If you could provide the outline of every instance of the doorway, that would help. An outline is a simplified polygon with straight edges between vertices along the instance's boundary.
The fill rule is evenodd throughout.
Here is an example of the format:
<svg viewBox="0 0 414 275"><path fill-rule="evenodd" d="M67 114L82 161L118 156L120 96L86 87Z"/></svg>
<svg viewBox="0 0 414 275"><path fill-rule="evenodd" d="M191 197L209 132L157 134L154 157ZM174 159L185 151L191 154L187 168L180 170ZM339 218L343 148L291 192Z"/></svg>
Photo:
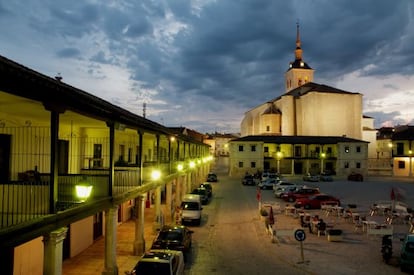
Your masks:
<svg viewBox="0 0 414 275"><path fill-rule="evenodd" d="M11 141L11 135L0 134L0 183L7 183L10 179L10 161Z"/></svg>
<svg viewBox="0 0 414 275"><path fill-rule="evenodd" d="M69 151L69 141L65 140L58 140L58 173L61 174L68 174Z"/></svg>

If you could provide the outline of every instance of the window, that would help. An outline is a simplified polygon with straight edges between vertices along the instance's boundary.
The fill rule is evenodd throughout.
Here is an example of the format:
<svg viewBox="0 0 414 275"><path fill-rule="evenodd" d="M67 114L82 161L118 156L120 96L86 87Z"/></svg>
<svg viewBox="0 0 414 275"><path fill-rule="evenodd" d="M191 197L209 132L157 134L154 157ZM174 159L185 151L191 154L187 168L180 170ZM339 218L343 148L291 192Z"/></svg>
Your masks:
<svg viewBox="0 0 414 275"><path fill-rule="evenodd" d="M270 126L266 126L266 131L269 132L270 130Z"/></svg>
<svg viewBox="0 0 414 275"><path fill-rule="evenodd" d="M349 153L350 148L348 147L350 146L345 146L344 150L345 148L344 152L345 150L345 153Z"/></svg>
<svg viewBox="0 0 414 275"><path fill-rule="evenodd" d="M243 162L239 162L238 166L239 168L243 168Z"/></svg>
<svg viewBox="0 0 414 275"><path fill-rule="evenodd" d="M251 168L256 168L256 163L255 162L251 162Z"/></svg>
<svg viewBox="0 0 414 275"><path fill-rule="evenodd" d="M301 157L301 147L299 146L295 146L295 157Z"/></svg>
<svg viewBox="0 0 414 275"><path fill-rule="evenodd" d="M242 152L244 149L243 145L239 145L239 152Z"/></svg>
<svg viewBox="0 0 414 275"><path fill-rule="evenodd" d="M328 154L332 154L332 147L327 147L326 152Z"/></svg>
<svg viewBox="0 0 414 275"><path fill-rule="evenodd" d="M131 163L132 161L132 155L133 153L132 148L128 148L128 162Z"/></svg>
<svg viewBox="0 0 414 275"><path fill-rule="evenodd" d="M251 151L254 152L256 151L256 145L251 145Z"/></svg>
<svg viewBox="0 0 414 275"><path fill-rule="evenodd" d="M356 163L356 168L361 168L361 163L359 162Z"/></svg>
<svg viewBox="0 0 414 275"><path fill-rule="evenodd" d="M405 162L403 161L398 161L398 168L401 169L405 169Z"/></svg>
<svg viewBox="0 0 414 275"><path fill-rule="evenodd" d="M93 151L93 167L101 167L103 166L102 159L102 144L94 144Z"/></svg>
<svg viewBox="0 0 414 275"><path fill-rule="evenodd" d="M361 146L357 146L356 148L356 152L359 153L361 152Z"/></svg>
<svg viewBox="0 0 414 275"><path fill-rule="evenodd" d="M349 168L349 162L345 162L344 164L344 168Z"/></svg>
<svg viewBox="0 0 414 275"><path fill-rule="evenodd" d="M397 143L397 155L403 155L404 153L404 143Z"/></svg>
<svg viewBox="0 0 414 275"><path fill-rule="evenodd" d="M265 146L264 148L264 152L267 153L269 152L269 147Z"/></svg>
<svg viewBox="0 0 414 275"><path fill-rule="evenodd" d="M125 145L119 145L119 159L120 161L124 161L125 151Z"/></svg>

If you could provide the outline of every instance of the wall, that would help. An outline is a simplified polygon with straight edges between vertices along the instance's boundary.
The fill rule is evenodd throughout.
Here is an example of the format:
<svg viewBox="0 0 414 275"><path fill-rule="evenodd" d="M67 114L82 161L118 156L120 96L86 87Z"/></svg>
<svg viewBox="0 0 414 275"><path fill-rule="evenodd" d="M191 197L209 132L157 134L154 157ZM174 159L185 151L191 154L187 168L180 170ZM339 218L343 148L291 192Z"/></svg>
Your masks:
<svg viewBox="0 0 414 275"><path fill-rule="evenodd" d="M26 243L19 246L15 247L14 252L14 259L13 274L19 274L42 275L43 273L44 247L43 242L43 237L39 237Z"/></svg>
<svg viewBox="0 0 414 275"><path fill-rule="evenodd" d="M361 95L355 94L340 94L313 92L307 94L302 96L300 100L301 105L297 105L298 135L311 136L342 136L344 135L350 138L362 139L362 99Z"/></svg>
<svg viewBox="0 0 414 275"><path fill-rule="evenodd" d="M83 251L93 243L93 216L84 219L73 223L70 226L70 257L74 257Z"/></svg>

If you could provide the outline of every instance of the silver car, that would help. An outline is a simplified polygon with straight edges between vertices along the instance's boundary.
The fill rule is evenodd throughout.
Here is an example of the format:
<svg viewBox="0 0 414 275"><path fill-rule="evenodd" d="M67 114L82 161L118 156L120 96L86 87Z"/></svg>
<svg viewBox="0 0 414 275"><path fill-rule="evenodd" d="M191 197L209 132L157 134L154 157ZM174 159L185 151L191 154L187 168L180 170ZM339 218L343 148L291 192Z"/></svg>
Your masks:
<svg viewBox="0 0 414 275"><path fill-rule="evenodd" d="M274 194L276 198L281 198L282 195L286 192L293 192L303 187L302 185L286 185L284 186L280 186L275 188L274 190Z"/></svg>

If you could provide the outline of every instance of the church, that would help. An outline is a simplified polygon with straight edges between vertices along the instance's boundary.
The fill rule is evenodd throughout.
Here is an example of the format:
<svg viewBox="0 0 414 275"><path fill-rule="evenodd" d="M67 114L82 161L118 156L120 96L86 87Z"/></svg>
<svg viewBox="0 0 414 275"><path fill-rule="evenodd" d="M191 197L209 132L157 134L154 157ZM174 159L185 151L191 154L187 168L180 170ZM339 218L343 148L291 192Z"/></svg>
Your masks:
<svg viewBox="0 0 414 275"><path fill-rule="evenodd" d="M283 157L284 163L288 159L294 162L285 163L285 173L291 174L312 172L317 173L327 170L332 170L336 173L341 171L344 175L353 172L366 173L368 157L375 156L376 133L373 119L363 115L362 93L351 92L314 82L314 70L304 61L299 28L297 24L296 37L295 59L290 63L285 75L285 90L282 95L263 103L246 112L241 123L241 139L245 142L253 137L256 143L260 139L265 143L274 140L275 148L279 148L273 153ZM281 161L268 154L263 156L263 160L251 161L241 164L240 156L236 139L232 141L235 147L233 151L232 166L230 173L236 174L257 170L276 170L276 166L280 166ZM348 160L340 161L340 154L337 142L355 142L359 144L354 147L365 152L352 161ZM323 168L320 162L321 156L326 156L328 146L330 158L326 159ZM281 137L289 145L284 152L280 151L283 146L280 142ZM323 143L319 144L310 144L319 140ZM323 144L328 141L333 143L329 145ZM349 148L349 144L344 146ZM279 165L274 165L277 161Z"/></svg>

